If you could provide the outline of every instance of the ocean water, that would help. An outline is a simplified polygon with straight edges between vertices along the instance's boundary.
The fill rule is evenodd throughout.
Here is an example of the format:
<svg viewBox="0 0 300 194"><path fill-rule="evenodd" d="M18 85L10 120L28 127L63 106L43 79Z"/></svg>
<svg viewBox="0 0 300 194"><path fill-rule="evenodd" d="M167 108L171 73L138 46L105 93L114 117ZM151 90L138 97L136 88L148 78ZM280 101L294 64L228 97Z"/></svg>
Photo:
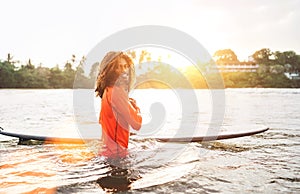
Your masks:
<svg viewBox="0 0 300 194"><path fill-rule="evenodd" d="M109 184L113 189L131 193L142 193L146 192L159 193L274 193L300 193L299 177L300 169L300 89L230 89L213 91L207 90L149 90L135 90L130 95L135 98L141 109L143 120L143 127L136 135L131 137L127 157L116 161L110 160L98 154L102 147L101 141L90 142L82 145L50 144L45 144L38 142L29 142L30 145L18 145L17 139L0 135L0 193L46 192L61 193L104 193L109 189L105 185ZM0 126L6 131L37 135L42 135L62 137L101 137L101 129L98 123L98 117L100 109L100 99L94 98L92 90L29 90L1 89L0 94ZM226 140L197 143L163 143L147 138L153 136L191 136L251 130L262 127L270 127L268 131L257 135ZM121 169L122 176L114 174Z"/></svg>

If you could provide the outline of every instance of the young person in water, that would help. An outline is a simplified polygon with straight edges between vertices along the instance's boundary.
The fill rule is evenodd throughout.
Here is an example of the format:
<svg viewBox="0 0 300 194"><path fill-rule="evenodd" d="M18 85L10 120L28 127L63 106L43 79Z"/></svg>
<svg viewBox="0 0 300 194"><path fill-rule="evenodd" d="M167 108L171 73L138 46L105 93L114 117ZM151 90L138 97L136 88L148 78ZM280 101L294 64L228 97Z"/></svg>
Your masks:
<svg viewBox="0 0 300 194"><path fill-rule="evenodd" d="M137 131L141 128L142 118L140 114L140 110L134 99L128 97L128 93L133 86L135 78L135 74L133 62L129 56L122 52L115 52L111 51L104 57L100 65L100 69L96 83L96 96L101 97L101 110L99 118L99 122L102 127L102 139L107 151L113 154L124 151L128 146L130 131L129 132L130 126Z"/></svg>

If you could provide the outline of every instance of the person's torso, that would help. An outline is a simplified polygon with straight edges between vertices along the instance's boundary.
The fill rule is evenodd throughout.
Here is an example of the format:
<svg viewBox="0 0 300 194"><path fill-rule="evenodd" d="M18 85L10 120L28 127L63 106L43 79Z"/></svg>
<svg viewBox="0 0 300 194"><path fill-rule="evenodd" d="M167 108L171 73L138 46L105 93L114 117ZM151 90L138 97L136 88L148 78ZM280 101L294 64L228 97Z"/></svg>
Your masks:
<svg viewBox="0 0 300 194"><path fill-rule="evenodd" d="M128 148L129 134L129 126L125 119L123 115L120 114L118 110L116 110L117 108L113 108L112 103L112 98L113 88L111 87L107 87L103 95L102 100L100 116L99 121L102 127L102 137L104 142L103 143L110 149L114 149L114 147L121 146L124 148ZM125 96L121 95L119 96L123 97ZM113 93L115 94L113 95L119 95L117 94Z"/></svg>

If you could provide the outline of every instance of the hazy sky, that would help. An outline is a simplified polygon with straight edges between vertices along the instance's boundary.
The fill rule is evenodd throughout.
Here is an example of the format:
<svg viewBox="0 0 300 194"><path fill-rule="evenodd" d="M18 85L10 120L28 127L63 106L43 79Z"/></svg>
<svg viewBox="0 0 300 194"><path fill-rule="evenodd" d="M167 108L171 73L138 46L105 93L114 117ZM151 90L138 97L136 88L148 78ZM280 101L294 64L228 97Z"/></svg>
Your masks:
<svg viewBox="0 0 300 194"><path fill-rule="evenodd" d="M131 27L143 25L162 25L176 28L187 33L195 38L212 54L217 50L230 48L237 54L239 59L243 60L260 48L269 48L273 51L280 51L293 50L300 55L300 0L183 0L179 1L171 0L130 0L126 1L78 0L1 0L0 5L0 22L1 26L0 37L0 59L4 60L9 52L17 59L24 63L31 57L34 64L40 63L49 67L66 62L74 54L79 57L87 54L101 40L115 32Z"/></svg>

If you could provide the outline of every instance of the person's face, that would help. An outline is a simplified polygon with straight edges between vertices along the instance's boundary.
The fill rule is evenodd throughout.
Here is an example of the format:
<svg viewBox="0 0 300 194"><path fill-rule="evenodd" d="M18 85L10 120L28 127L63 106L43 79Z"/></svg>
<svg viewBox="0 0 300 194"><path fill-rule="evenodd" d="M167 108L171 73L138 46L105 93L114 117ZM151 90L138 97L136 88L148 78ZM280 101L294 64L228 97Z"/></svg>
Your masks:
<svg viewBox="0 0 300 194"><path fill-rule="evenodd" d="M125 90L128 89L129 79L129 71L128 71L130 66L129 65L125 59L124 58L120 58L118 62L118 66L116 71L119 76L120 76L117 81L118 84L124 87Z"/></svg>
<svg viewBox="0 0 300 194"><path fill-rule="evenodd" d="M127 62L124 58L120 58L122 59L119 59L118 64L119 62L118 66L117 71L119 74L123 74L125 72L129 69L129 64L127 64Z"/></svg>

